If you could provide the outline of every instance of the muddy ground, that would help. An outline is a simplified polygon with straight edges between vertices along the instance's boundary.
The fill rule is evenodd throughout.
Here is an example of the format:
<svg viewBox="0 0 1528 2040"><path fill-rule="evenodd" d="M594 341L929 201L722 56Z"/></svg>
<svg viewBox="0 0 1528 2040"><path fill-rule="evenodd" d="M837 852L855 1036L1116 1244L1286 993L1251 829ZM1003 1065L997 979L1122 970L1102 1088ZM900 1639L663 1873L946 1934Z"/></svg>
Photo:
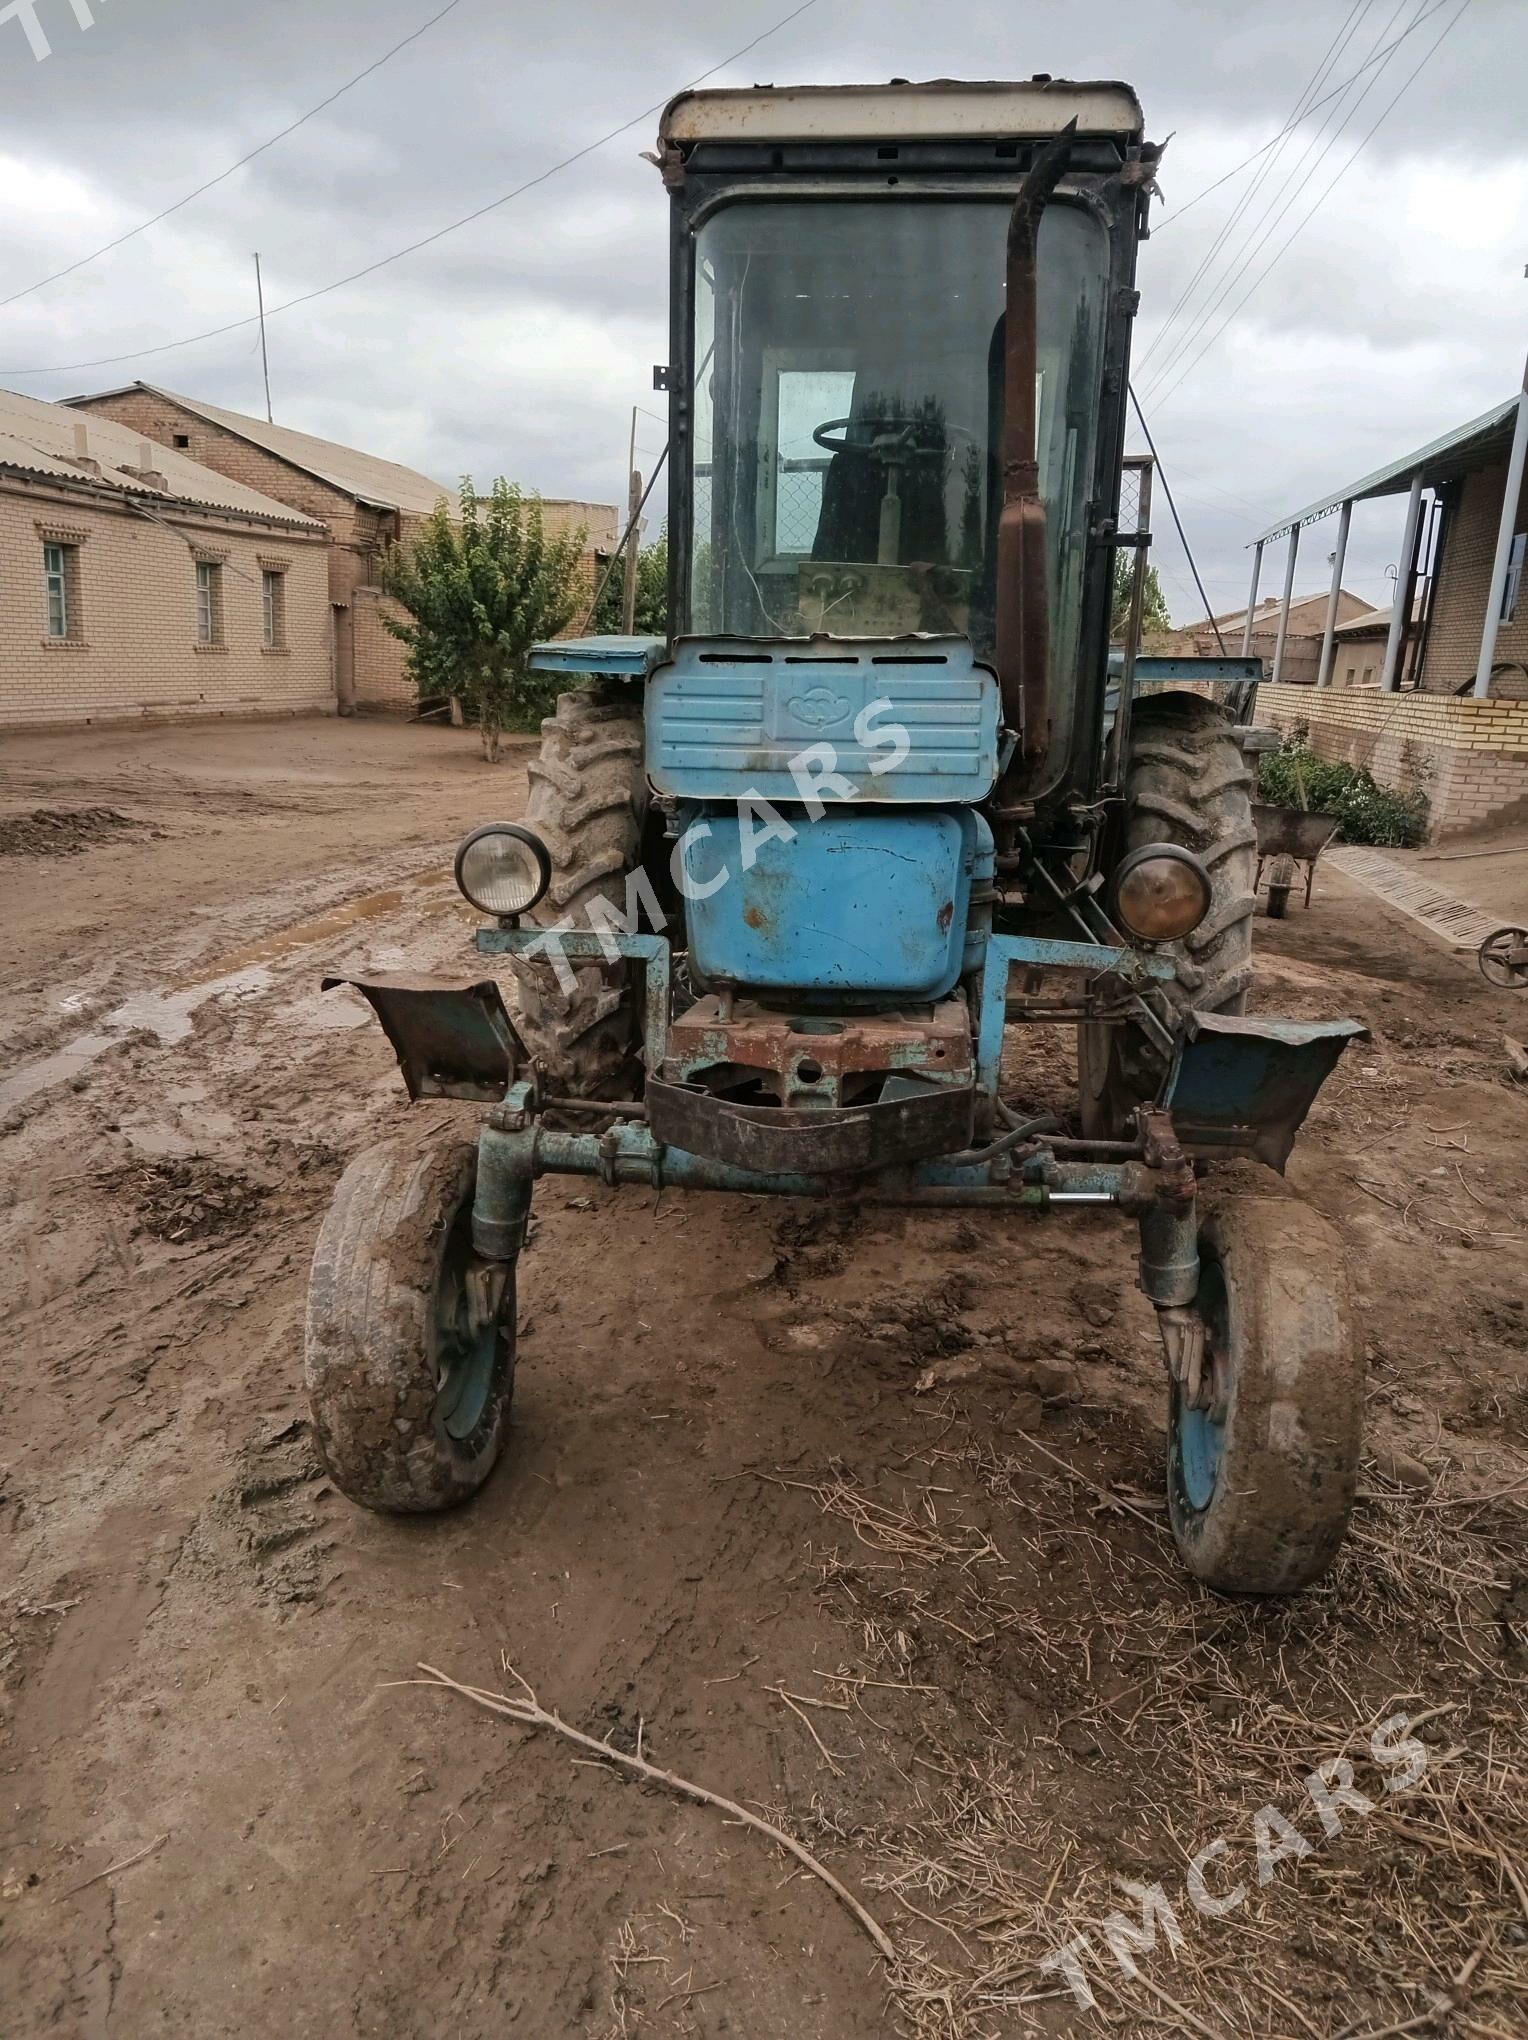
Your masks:
<svg viewBox="0 0 1528 2040"><path fill-rule="evenodd" d="M1265 1008L1371 1022L1316 1108L1290 1176L1345 1236L1369 1369L1369 1457L1351 1542L1324 1584L1282 1607L1220 1602L1181 1573L1163 1523L1163 1373L1125 1227L1099 1214L1036 1223L688 1198L545 1180L521 1277L521 1356L512 1444L485 1494L447 1520L387 1521L355 1511L322 1478L303 1418L299 1328L312 1238L344 1160L381 1135L471 1122L471 1107L408 1108L381 1033L317 978L332 965L470 969L447 851L464 826L520 807L523 753L490 772L460 733L318 722L11 742L0 789L6 1058L0 1070L0 1296L8 1358L0 1378L0 2031L98 2035L856 2035L876 2033L1522 2034L1528 2021L1526 1096L1505 1078L1499 1038L1522 1011L1386 907L1323 871L1314 911L1261 927ZM785 1825L865 1902L897 1947L890 1967L825 1886L725 1814L621 1778L569 1745L408 1682L421 1659L480 1687L529 1680L549 1709ZM1160 1882L1183 1930L1120 1970L1095 1923L1130 1900L1121 1881ZM1324 1833L1301 1779L1342 1754L1371 1807ZM1425 1747L1421 1778L1391 1795L1369 1733L1404 1710ZM1046 1100L1066 1077L1064 1043L1013 1041L1009 1095ZM1084 1929L1097 2011L1082 2012L1044 1954ZM1206 1878L1241 1905L1207 1918L1186 1899L1188 1860L1223 1839ZM1253 1837L1265 1805L1293 1823L1282 1839L1260 1885Z"/></svg>

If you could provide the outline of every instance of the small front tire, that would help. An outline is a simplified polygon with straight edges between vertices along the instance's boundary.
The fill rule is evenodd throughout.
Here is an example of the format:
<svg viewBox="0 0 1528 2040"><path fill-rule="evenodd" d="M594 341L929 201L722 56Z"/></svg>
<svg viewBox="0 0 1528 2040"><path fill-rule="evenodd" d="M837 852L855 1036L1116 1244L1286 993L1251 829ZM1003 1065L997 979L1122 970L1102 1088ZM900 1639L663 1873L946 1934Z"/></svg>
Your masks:
<svg viewBox="0 0 1528 2040"><path fill-rule="evenodd" d="M1210 1408L1188 1408L1178 1382L1171 1384L1168 1474L1168 1516L1182 1559L1192 1575L1222 1593L1284 1595L1303 1589L1328 1569L1344 1537L1356 1487L1364 1400L1363 1365L1352 1340L1341 1241L1324 1217L1291 1198L1227 1196L1208 1211L1199 1235L1201 1274L1197 1308L1205 1324Z"/></svg>
<svg viewBox="0 0 1528 2040"><path fill-rule="evenodd" d="M502 1446L513 1383L516 1302L513 1264L488 1314L481 1308L485 1286L497 1288L496 1273L473 1256L470 1220L476 1173L476 1143L455 1138L422 1151L403 1137L366 1149L344 1172L320 1232L310 1276L305 1339L305 1375L315 1438L322 1461L340 1489L359 1505L384 1512L419 1513L449 1508L477 1491L493 1468Z"/></svg>

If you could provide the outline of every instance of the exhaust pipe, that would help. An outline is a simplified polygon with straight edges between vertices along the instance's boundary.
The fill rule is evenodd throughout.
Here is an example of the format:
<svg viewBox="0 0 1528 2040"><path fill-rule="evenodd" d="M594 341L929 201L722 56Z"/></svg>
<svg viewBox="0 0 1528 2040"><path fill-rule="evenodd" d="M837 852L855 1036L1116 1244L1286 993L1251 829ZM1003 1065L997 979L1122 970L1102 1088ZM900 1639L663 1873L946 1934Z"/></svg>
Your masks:
<svg viewBox="0 0 1528 2040"><path fill-rule="evenodd" d="M1003 498L996 543L996 657L1005 723L1019 735L1019 756L1029 764L1043 758L1049 744L1049 644L1045 506L1039 490L1035 388L1038 353L1036 255L1040 218L1066 166L1077 125L1075 117L1035 158L1020 189L1008 223L1007 248L1002 461Z"/></svg>

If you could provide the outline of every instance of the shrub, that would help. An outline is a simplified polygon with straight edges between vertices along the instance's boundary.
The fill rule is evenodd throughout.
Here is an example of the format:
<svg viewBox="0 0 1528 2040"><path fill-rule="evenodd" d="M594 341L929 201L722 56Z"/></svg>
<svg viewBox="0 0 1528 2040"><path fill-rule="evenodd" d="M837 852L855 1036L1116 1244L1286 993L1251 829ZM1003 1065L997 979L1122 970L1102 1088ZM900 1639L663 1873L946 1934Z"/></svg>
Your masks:
<svg viewBox="0 0 1528 2040"><path fill-rule="evenodd" d="M1425 837L1429 803L1423 792L1401 793L1381 787L1367 769L1324 758L1293 737L1276 752L1264 755L1259 773L1258 798L1271 804L1305 809L1339 817L1341 837L1344 841L1390 847L1416 847Z"/></svg>

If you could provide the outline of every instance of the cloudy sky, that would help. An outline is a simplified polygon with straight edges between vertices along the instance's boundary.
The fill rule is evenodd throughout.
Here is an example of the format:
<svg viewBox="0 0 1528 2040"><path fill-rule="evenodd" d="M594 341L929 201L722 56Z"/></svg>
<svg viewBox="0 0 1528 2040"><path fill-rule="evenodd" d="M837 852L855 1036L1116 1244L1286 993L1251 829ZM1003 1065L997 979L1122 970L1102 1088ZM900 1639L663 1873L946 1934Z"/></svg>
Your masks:
<svg viewBox="0 0 1528 2040"><path fill-rule="evenodd" d="M704 10L460 0L417 40L300 128L166 220L38 290L31 287L169 206L295 120L440 11L436 0L30 0L50 55L37 62L16 0L0 0L0 299L0 385L51 398L140 378L251 412L263 408L256 328L151 351L253 313L252 250L263 254L267 306L278 308L437 230L589 145L717 65L716 83L1054 75L1128 78L1141 93L1153 139L1170 135L1157 232L1142 253L1136 377L1215 607L1245 597L1249 539L1264 524L1511 395L1528 345L1528 0L1285 0L1277 7L1190 1L950 0L820 0L767 36L797 0L717 0ZM662 444L650 366L665 357L665 209L647 118L563 171L418 253L269 321L276 419L412 464L444 480L503 472L548 494L614 501L621 491L631 405L641 404L639 465ZM1379 602L1399 546L1400 499L1356 515L1347 585ZM1176 618L1200 614L1181 551L1160 516L1158 561ZM1324 585L1331 525L1307 533L1298 587ZM1346 93L1304 116L1281 148L1207 189L1357 72ZM1368 60L1417 23L1384 64Z"/></svg>

